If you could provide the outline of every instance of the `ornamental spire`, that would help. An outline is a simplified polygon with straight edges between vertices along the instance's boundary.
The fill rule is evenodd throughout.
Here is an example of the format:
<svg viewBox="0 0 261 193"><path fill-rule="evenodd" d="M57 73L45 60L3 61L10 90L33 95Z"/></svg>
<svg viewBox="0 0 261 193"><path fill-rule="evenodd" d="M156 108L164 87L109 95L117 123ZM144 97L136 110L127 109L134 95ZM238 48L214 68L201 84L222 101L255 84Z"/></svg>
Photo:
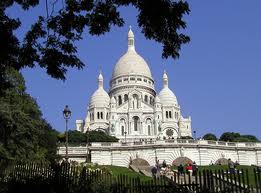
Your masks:
<svg viewBox="0 0 261 193"><path fill-rule="evenodd" d="M166 71L167 70L164 70L163 79L163 87L168 87L168 77Z"/></svg>
<svg viewBox="0 0 261 193"><path fill-rule="evenodd" d="M128 49L130 49L135 50L134 39L134 34L131 28L131 26L129 26L128 39Z"/></svg>
<svg viewBox="0 0 261 193"><path fill-rule="evenodd" d="M103 88L103 78L101 70L100 71L98 78L98 88Z"/></svg>

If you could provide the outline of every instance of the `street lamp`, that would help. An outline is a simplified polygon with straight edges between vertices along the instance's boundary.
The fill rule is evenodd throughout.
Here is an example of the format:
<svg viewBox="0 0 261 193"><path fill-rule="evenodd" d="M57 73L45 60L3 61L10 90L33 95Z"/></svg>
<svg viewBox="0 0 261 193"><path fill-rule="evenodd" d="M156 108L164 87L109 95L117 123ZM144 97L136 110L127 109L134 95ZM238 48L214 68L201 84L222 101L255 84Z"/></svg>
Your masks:
<svg viewBox="0 0 261 193"><path fill-rule="evenodd" d="M65 158L67 163L68 161L68 121L71 116L71 112L68 106L69 105L66 105L63 111L63 116L66 122L66 129L65 133L66 137L66 156Z"/></svg>
<svg viewBox="0 0 261 193"><path fill-rule="evenodd" d="M194 139L196 140L196 131L193 131L194 135Z"/></svg>
<svg viewBox="0 0 261 193"><path fill-rule="evenodd" d="M89 127L87 127L86 135L87 139L87 152L86 161L88 164L89 160Z"/></svg>

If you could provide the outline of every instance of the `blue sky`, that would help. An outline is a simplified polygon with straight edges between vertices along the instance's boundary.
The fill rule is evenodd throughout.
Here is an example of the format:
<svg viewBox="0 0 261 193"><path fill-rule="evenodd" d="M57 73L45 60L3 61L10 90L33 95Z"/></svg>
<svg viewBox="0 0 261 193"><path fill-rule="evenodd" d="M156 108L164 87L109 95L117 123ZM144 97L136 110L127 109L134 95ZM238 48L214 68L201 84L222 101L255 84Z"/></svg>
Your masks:
<svg viewBox="0 0 261 193"><path fill-rule="evenodd" d="M181 106L183 115L192 117L192 127L197 133L197 137L209 132L219 135L227 131L239 132L243 134L252 134L261 139L261 63L261 0L248 1L242 0L228 0L211 1L207 0L195 1L190 0L191 15L185 17L188 26L185 31L191 38L191 42L182 47L180 58L176 60L170 59L166 60L161 58L162 46L152 40L146 40L137 25L136 19L137 11L131 7L121 8L121 15L126 20L123 28L113 27L111 31L103 36L93 37L86 33L84 39L77 43L79 50L78 55L87 66L82 70L68 69L67 78L65 82L53 79L46 75L45 70L37 68L31 69L26 68L22 72L26 80L27 90L37 101L46 119L59 131L64 131L65 123L62 114L63 107L68 104L72 111L72 116L69 122L69 128L75 128L75 119L85 119L89 99L97 87L97 78L100 67L103 71L105 82L105 88L108 89L113 67L119 58L127 50L127 43L126 38L129 24L131 25L135 35L136 50L146 60L150 67L156 84L156 91L160 90L162 86L162 74L165 68L168 73L170 87L176 95ZM10 10L10 16L21 16L25 24L16 32L21 38L29 24L33 22L36 15L44 13L44 7L42 3L39 7L25 14L17 7Z"/></svg>

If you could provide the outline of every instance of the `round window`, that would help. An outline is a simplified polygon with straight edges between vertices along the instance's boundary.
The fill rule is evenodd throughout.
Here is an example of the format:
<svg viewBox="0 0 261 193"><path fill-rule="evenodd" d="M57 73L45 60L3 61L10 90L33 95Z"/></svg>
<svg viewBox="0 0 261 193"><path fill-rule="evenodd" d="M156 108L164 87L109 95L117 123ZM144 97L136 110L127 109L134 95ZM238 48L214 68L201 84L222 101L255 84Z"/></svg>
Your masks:
<svg viewBox="0 0 261 193"><path fill-rule="evenodd" d="M173 136L173 130L171 129L167 129L166 134L166 135L170 137L171 136Z"/></svg>

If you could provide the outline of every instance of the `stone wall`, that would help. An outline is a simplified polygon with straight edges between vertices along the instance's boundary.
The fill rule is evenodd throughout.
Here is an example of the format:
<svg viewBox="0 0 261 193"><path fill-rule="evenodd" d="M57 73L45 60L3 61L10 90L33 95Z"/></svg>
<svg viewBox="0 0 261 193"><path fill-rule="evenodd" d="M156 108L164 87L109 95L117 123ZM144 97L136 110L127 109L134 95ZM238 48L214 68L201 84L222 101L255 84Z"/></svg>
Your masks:
<svg viewBox="0 0 261 193"><path fill-rule="evenodd" d="M153 141L149 143L141 142L143 143L92 143L89 148L91 156L91 160L93 163L97 163L101 165L112 165L128 167L131 160L139 158L146 160L151 165L155 165L155 160L158 159L161 164L164 159L168 164L172 164L177 158L184 157L196 162L199 165L208 165L212 163L216 163L219 159L230 159L234 162L237 162L242 165L261 165L261 143L236 143L209 141L202 140L198 141L190 140L173 140L169 141ZM81 162L86 161L87 147L69 147L68 151L69 159ZM63 157L65 156L65 147L60 147L57 153Z"/></svg>

